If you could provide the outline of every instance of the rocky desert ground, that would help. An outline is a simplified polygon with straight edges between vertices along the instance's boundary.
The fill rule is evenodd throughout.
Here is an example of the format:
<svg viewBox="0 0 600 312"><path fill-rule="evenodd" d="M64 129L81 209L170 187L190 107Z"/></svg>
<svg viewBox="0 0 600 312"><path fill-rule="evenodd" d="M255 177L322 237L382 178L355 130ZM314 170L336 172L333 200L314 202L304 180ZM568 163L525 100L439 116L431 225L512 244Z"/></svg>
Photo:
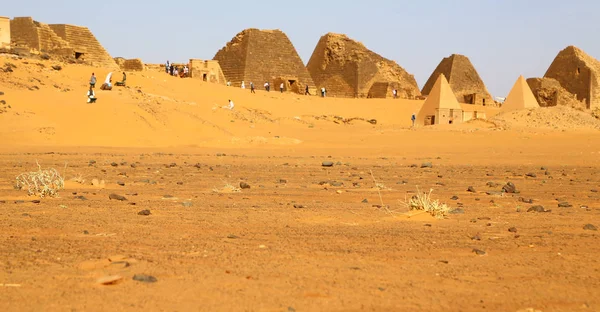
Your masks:
<svg viewBox="0 0 600 312"><path fill-rule="evenodd" d="M488 121L410 129L410 114L419 108L423 101L348 99L331 99L236 89L150 72L130 73L127 87L99 93L97 104L85 104L86 81L97 68L65 63L56 71L54 61L5 58L0 64L11 63L14 71L0 73L0 100L6 101L0 120L0 311L96 311L100 310L217 311L595 311L600 310L599 235L600 219L599 120L569 108L547 108L505 114L488 107ZM66 181L58 197L36 197L14 188L18 174L38 170L38 165L57 169ZM415 194L432 190L431 196L452 209L442 220L422 213L410 213L406 203ZM230 97L237 104L233 112L222 108Z"/></svg>

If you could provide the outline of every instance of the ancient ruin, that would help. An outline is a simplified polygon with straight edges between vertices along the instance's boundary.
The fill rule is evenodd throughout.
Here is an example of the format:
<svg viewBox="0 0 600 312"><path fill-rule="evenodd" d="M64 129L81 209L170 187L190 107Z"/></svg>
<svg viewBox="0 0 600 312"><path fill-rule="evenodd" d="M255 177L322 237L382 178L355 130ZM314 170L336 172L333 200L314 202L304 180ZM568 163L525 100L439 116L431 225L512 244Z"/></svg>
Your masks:
<svg viewBox="0 0 600 312"><path fill-rule="evenodd" d="M535 96L540 107L567 106L581 110L586 109L587 105L584 101L579 101L576 95L573 94L564 89L557 80L550 78L528 78L527 82L534 95Z"/></svg>
<svg viewBox="0 0 600 312"><path fill-rule="evenodd" d="M12 44L15 46L25 47L42 52L68 57L87 62L94 65L112 68L118 68L116 63L87 27L76 26L63 24L57 24L49 25L35 21L30 17L15 17L10 23L10 28Z"/></svg>
<svg viewBox="0 0 600 312"><path fill-rule="evenodd" d="M483 105L494 105L495 103L482 80L469 59L465 55L454 54L443 59L434 71L426 83L422 90L422 95L429 95L434 85L440 74L442 74L446 77L451 88L456 96L457 100L461 103Z"/></svg>
<svg viewBox="0 0 600 312"><path fill-rule="evenodd" d="M392 97L392 89L397 89L399 98L413 99L421 95L414 76L407 72L395 62L387 59L368 49L361 43L340 34L328 33L320 39L308 63L307 67L318 88L326 87L328 96L343 97L372 97L381 98Z"/></svg>
<svg viewBox="0 0 600 312"><path fill-rule="evenodd" d="M437 79L416 118L416 125L452 124L462 122L463 118L463 111L457 99L444 75L440 74Z"/></svg>
<svg viewBox="0 0 600 312"><path fill-rule="evenodd" d="M1 17L0 15L0 49L9 49L11 44L11 37L10 22L10 18L6 17Z"/></svg>
<svg viewBox="0 0 600 312"><path fill-rule="evenodd" d="M143 71L145 68L145 66L141 59L138 58L134 59L127 59L120 57L113 58L117 64L120 68L121 70L126 71Z"/></svg>
<svg viewBox="0 0 600 312"><path fill-rule="evenodd" d="M518 78L502 106L502 111L508 111L524 109L531 108L539 108L539 105L535 97L523 76L519 76Z"/></svg>
<svg viewBox="0 0 600 312"><path fill-rule="evenodd" d="M190 59L189 62L189 73L191 78L201 79L203 81L221 84L226 84L225 78L218 61L212 60Z"/></svg>
<svg viewBox="0 0 600 312"><path fill-rule="evenodd" d="M274 86L277 79L284 80L294 89L304 90L305 86L315 89L313 81L289 38L281 30L270 30L246 29L235 36L225 47L218 51L213 59L218 61L225 77L234 86L240 86L244 81L247 87L252 81L257 88L267 82Z"/></svg>
<svg viewBox="0 0 600 312"><path fill-rule="evenodd" d="M600 108L600 62L575 46L570 46L559 52L547 71L544 77L556 79L564 89L576 96L578 100L586 103L586 108L591 109Z"/></svg>

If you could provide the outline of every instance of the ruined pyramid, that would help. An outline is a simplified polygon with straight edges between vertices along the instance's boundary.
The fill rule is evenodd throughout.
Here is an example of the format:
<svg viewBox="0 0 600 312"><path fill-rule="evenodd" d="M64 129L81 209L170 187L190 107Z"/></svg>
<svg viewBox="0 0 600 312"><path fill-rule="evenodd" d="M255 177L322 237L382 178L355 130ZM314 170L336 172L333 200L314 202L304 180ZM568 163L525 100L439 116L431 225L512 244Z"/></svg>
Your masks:
<svg viewBox="0 0 600 312"><path fill-rule="evenodd" d="M395 62L387 59L368 49L361 43L340 34L329 33L321 37L308 63L307 67L318 88L326 87L328 96L343 97L372 97L383 98L392 96L392 89L398 90L398 97L412 99L421 95L414 76L407 72Z"/></svg>
<svg viewBox="0 0 600 312"><path fill-rule="evenodd" d="M443 59L434 71L426 83L422 90L422 95L429 95L434 85L440 74L444 74L447 78L450 86L456 96L457 100L461 103L484 105L490 105L494 104L494 100L488 91L485 85L471 62L465 55L454 54Z"/></svg>
<svg viewBox="0 0 600 312"><path fill-rule="evenodd" d="M238 34L223 48L217 52L213 59L218 61L225 77L234 86L240 86L243 80L248 87L251 81L257 88L262 87L265 82L269 82L274 90L279 88L279 82L284 82L286 90L298 92L303 92L307 84L314 90L314 83L296 50L286 34L279 30L246 29Z"/></svg>
<svg viewBox="0 0 600 312"><path fill-rule="evenodd" d="M559 52L547 71L544 77L556 79L561 85L565 89L576 96L579 101L584 101L589 109L600 108L600 61L587 54L582 50L574 46L570 46Z"/></svg>
<svg viewBox="0 0 600 312"><path fill-rule="evenodd" d="M416 121L416 125L448 124L451 123L457 123L462 121L462 108L457 100L455 95L444 75L440 74L437 79L417 116Z"/></svg>
<svg viewBox="0 0 600 312"><path fill-rule="evenodd" d="M519 76L518 78L502 106L502 111L508 111L524 109L529 108L535 108L539 107L537 100L531 90L529 86L523 76Z"/></svg>

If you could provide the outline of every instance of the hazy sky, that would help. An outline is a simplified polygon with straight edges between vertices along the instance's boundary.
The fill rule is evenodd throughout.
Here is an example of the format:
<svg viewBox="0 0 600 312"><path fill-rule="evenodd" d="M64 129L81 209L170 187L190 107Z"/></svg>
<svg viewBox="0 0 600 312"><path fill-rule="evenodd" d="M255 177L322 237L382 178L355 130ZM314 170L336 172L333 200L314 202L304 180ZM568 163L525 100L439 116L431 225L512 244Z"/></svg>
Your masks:
<svg viewBox="0 0 600 312"><path fill-rule="evenodd" d="M36 20L46 23L65 23L88 26L113 57L141 58L148 63L161 63L170 60L180 62L193 58L209 59L239 32L246 28L281 29L289 36L303 60L307 63L320 36L328 32L344 33L385 57L394 60L415 76L420 89L443 57L456 53L468 55L493 96L505 96L518 76L533 77L542 76L558 52L569 45L576 45L595 57L600 59L600 22L597 15L600 10L600 1L594 0L436 0L381 0L359 1L338 0L272 1L222 1L182 0L160 1L121 0L83 1L60 0L50 1L19 0L15 1L4 1L0 9L0 16L31 16Z"/></svg>

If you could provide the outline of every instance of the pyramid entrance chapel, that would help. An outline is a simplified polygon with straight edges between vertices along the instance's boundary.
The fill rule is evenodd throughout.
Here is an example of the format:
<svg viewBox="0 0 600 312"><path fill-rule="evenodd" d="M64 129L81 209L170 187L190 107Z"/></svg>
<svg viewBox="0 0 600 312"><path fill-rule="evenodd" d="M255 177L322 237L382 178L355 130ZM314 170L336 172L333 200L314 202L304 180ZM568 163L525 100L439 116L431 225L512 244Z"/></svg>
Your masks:
<svg viewBox="0 0 600 312"><path fill-rule="evenodd" d="M463 110L444 75L440 74L437 79L416 118L415 124L419 126L425 125L446 124L453 124L463 122Z"/></svg>
<svg viewBox="0 0 600 312"><path fill-rule="evenodd" d="M213 59L218 61L226 80L230 82L232 86L240 86L243 81L247 89L252 81L256 88L262 88L265 82L269 82L272 90L278 90L280 83L284 82L284 91L303 93L307 84L312 94L316 94L316 87L303 62L286 34L279 30L246 29L238 34L223 48L217 52Z"/></svg>
<svg viewBox="0 0 600 312"><path fill-rule="evenodd" d="M495 102L486 87L470 60L465 55L454 54L443 59L439 64L427 81L422 90L422 95L428 95L430 94L437 79L442 74L446 77L448 82L456 97L457 101L461 103L481 105L495 105Z"/></svg>
<svg viewBox="0 0 600 312"><path fill-rule="evenodd" d="M392 90L397 89L399 98L413 99L421 95L414 77L393 61L387 59L368 49L361 43L340 34L329 33L321 37L308 63L307 67L318 88L326 87L328 96L352 98L356 97L361 98L367 97L376 98L383 98L392 97Z"/></svg>

